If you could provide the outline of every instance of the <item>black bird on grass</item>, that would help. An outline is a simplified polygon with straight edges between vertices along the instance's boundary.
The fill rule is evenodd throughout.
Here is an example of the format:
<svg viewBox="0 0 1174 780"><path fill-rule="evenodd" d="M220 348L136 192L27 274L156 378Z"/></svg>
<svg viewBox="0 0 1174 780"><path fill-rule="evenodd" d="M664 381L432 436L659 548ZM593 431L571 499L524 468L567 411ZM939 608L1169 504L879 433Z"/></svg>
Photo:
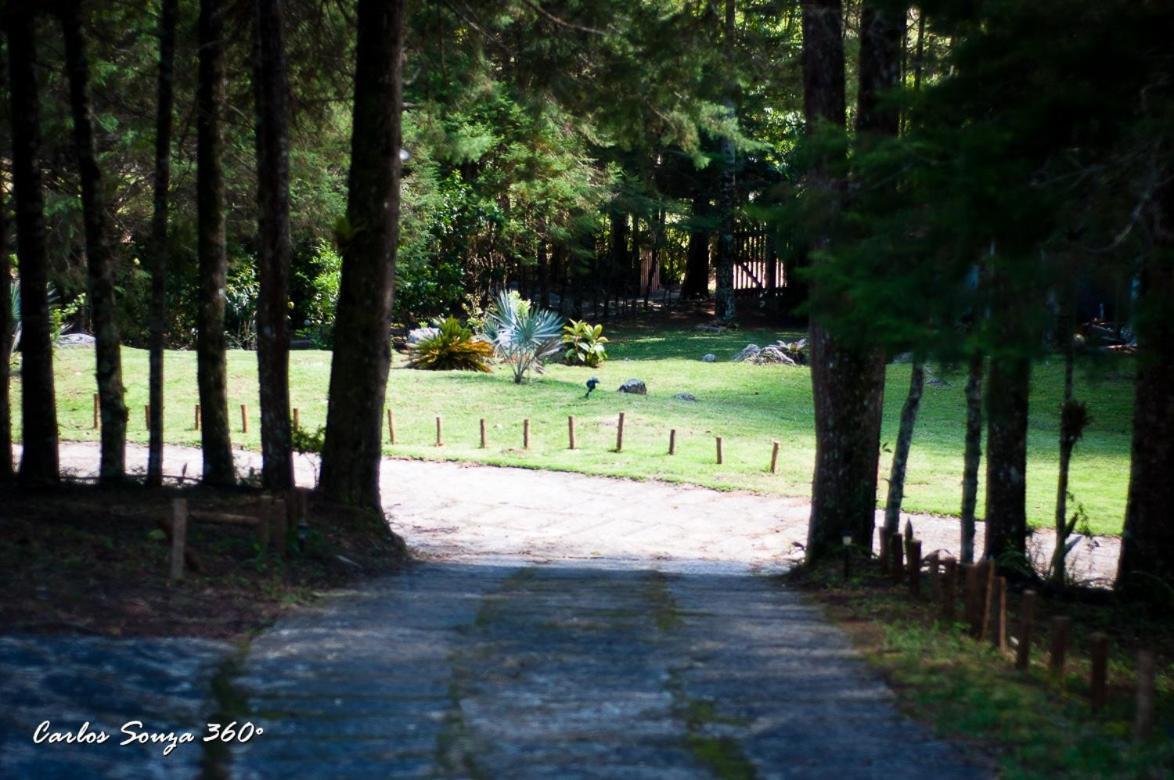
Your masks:
<svg viewBox="0 0 1174 780"><path fill-rule="evenodd" d="M590 395L596 388L600 381L597 377L593 376L587 380L586 384L587 388L587 392L584 397L585 399L590 397Z"/></svg>

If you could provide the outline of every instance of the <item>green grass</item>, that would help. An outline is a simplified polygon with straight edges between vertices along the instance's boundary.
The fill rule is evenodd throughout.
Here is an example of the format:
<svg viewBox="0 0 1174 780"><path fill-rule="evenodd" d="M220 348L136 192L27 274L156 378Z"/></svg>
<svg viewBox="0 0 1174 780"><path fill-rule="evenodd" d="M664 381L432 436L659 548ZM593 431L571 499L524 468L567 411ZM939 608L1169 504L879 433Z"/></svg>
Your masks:
<svg viewBox="0 0 1174 780"><path fill-rule="evenodd" d="M598 369L553 365L529 384L516 386L505 368L491 374L416 371L404 368L403 356L395 355L387 399L396 416L398 445L384 451L403 457L452 459L636 478L655 478L714 487L801 496L809 495L814 446L810 376L806 369L729 363L729 358L749 341L762 345L785 335L776 331L747 330L717 335L666 327L634 326L609 331L611 360ZM1078 371L1077 396L1088 400L1093 421L1075 454L1070 486L1097 533L1119 533L1123 517L1129 465L1132 365L1124 358ZM909 465L905 505L911 511L956 515L959 506L964 404L964 375L942 373L949 386L927 386ZM1062 371L1058 360L1036 366L1029 437L1028 512L1033 524L1050 526L1055 497L1059 399ZM55 353L61 434L66 439L92 440L93 352L84 348L61 348ZM197 397L194 352L167 353L166 439L175 444L198 444L192 418ZM309 351L291 355L291 398L305 428L324 424L330 353ZM230 408L234 443L259 447L255 353L235 351L229 354ZM147 352L126 348L124 362L132 441L146 442ZM909 377L908 365L892 365L888 372L882 442L893 443ZM615 393L615 388L630 376L646 381L650 395L643 397ZM614 453L617 413L626 412L623 453ZM781 441L780 473L768 474L771 440ZM567 415L576 416L578 450L567 450ZM478 421L483 416L489 425L489 447L478 450ZM532 426L531 450L522 450L522 420L529 416ZM434 447L435 416L443 416L445 447ZM724 437L724 466L714 464L714 436ZM240 403L250 406L250 432L240 433ZM586 400L584 381L596 374L603 386ZM883 502L890 455L882 453L880 498ZM677 429L677 455L666 456L669 429ZM709 365L698 360L706 351L715 353L719 361ZM680 391L694 394L698 403L673 399Z"/></svg>

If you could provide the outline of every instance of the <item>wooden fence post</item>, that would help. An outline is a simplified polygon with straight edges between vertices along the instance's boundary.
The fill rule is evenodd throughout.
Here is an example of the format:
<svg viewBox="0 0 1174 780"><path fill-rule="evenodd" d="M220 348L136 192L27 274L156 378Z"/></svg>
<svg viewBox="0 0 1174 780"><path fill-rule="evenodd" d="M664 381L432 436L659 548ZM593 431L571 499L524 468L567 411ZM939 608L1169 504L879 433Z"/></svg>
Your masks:
<svg viewBox="0 0 1174 780"><path fill-rule="evenodd" d="M964 582L964 617L969 633L976 637L981 629L981 619L979 615L979 583L983 572L980 564L963 564Z"/></svg>
<svg viewBox="0 0 1174 780"><path fill-rule="evenodd" d="M179 498L171 501L171 539L170 578L173 582L183 579L184 564L186 551L186 543L188 512L186 499Z"/></svg>
<svg viewBox="0 0 1174 780"><path fill-rule="evenodd" d="M957 581L956 577L957 563L953 557L945 559L945 563L942 596L942 608L941 613L943 621L949 624L954 623L956 618L956 589Z"/></svg>
<svg viewBox="0 0 1174 780"><path fill-rule="evenodd" d="M201 428L201 419L202 417L200 404L195 404L194 409L194 429L198 432Z"/></svg>
<svg viewBox="0 0 1174 780"><path fill-rule="evenodd" d="M909 545L908 572L910 594L916 597L920 596L920 575L922 542L919 540L913 540Z"/></svg>
<svg viewBox="0 0 1174 780"><path fill-rule="evenodd" d="M1029 668L1032 637L1037 595L1034 590L1027 590L1023 594L1020 606L1018 641L1016 656L1016 668L1023 670Z"/></svg>
<svg viewBox="0 0 1174 780"><path fill-rule="evenodd" d="M777 474L778 459L780 448L780 443L776 440L772 442L772 447L770 463L770 474Z"/></svg>
<svg viewBox="0 0 1174 780"><path fill-rule="evenodd" d="M903 548L903 536L899 533L894 533L889 535L889 573L894 583L900 583L905 573L904 567Z"/></svg>
<svg viewBox="0 0 1174 780"><path fill-rule="evenodd" d="M299 408L294 407L292 411L293 411L293 417L292 422L294 431L300 430L300 412Z"/></svg>
<svg viewBox="0 0 1174 780"><path fill-rule="evenodd" d="M525 418L523 422L523 446L527 451L530 447L530 418Z"/></svg>
<svg viewBox="0 0 1174 780"><path fill-rule="evenodd" d="M479 448L483 449L487 448L487 433L486 418L479 418Z"/></svg>
<svg viewBox="0 0 1174 780"><path fill-rule="evenodd" d="M98 393L94 393L92 398L93 406L93 429L96 430L100 428L100 402Z"/></svg>
<svg viewBox="0 0 1174 780"><path fill-rule="evenodd" d="M575 420L574 416L568 416L568 449L574 450L576 448L575 435Z"/></svg>
<svg viewBox="0 0 1174 780"><path fill-rule="evenodd" d="M994 590L992 597L991 641L994 648L1001 651L1006 649L1006 599L1007 581L1005 576L998 576L994 582Z"/></svg>
<svg viewBox="0 0 1174 780"><path fill-rule="evenodd" d="M1155 656L1153 652L1148 650L1142 650L1138 652L1137 674L1136 711L1133 732L1135 739L1143 740L1149 737L1153 731L1154 721L1155 691Z"/></svg>
<svg viewBox="0 0 1174 780"><path fill-rule="evenodd" d="M241 424L241 429L243 433L248 433L248 421L247 404L240 404Z"/></svg>
<svg viewBox="0 0 1174 780"><path fill-rule="evenodd" d="M676 429L671 429L670 431L668 453L670 456L675 455L676 443Z"/></svg>
<svg viewBox="0 0 1174 780"><path fill-rule="evenodd" d="M723 438L719 436L715 437L716 449L716 464L721 465L723 464Z"/></svg>
<svg viewBox="0 0 1174 780"><path fill-rule="evenodd" d="M625 413L621 412L618 415L618 419L616 443L616 452L621 452L623 443L623 433L624 429Z"/></svg>
<svg viewBox="0 0 1174 780"><path fill-rule="evenodd" d="M1109 638L1106 634L1098 632L1091 635L1092 647L1090 678L1090 691L1091 707L1094 712L1098 712L1104 708L1107 698L1107 669L1109 645Z"/></svg>
<svg viewBox="0 0 1174 780"><path fill-rule="evenodd" d="M1070 618L1062 616L1052 618L1051 636L1050 670L1057 679L1062 679L1064 673L1069 629L1071 622Z"/></svg>
<svg viewBox="0 0 1174 780"><path fill-rule="evenodd" d="M435 447L443 447L443 439L442 420L441 416L436 416L435 421L436 434L435 441Z"/></svg>
<svg viewBox="0 0 1174 780"><path fill-rule="evenodd" d="M145 426L147 430L150 430L151 425L150 421L151 417L150 412L151 408L149 404L144 406L144 414Z"/></svg>
<svg viewBox="0 0 1174 780"><path fill-rule="evenodd" d="M990 638L992 634L993 622L995 615L995 608L996 568L993 560L988 559L983 563L984 571L982 599L980 607L982 611L980 632L978 638L981 640Z"/></svg>
<svg viewBox="0 0 1174 780"><path fill-rule="evenodd" d="M396 445L396 434L394 418L394 413L392 409L387 409L387 421L389 440L390 445Z"/></svg>

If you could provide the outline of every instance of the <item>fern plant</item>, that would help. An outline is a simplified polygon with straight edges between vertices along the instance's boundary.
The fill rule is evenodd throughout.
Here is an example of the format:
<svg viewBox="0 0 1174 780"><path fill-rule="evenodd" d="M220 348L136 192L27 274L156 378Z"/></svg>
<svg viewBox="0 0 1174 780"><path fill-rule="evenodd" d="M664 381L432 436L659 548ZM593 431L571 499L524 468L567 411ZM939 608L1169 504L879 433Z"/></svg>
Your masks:
<svg viewBox="0 0 1174 780"><path fill-rule="evenodd" d="M564 362L569 365L583 365L596 368L607 359L605 343L609 340L602 335L603 325L592 325L585 321L572 320L563 328L562 343L566 347L563 354Z"/></svg>
<svg viewBox="0 0 1174 780"><path fill-rule="evenodd" d="M431 370L457 370L491 372L490 362L494 353L494 345L474 335L473 331L452 316L440 323L435 334L419 341L410 348L408 365L412 368Z"/></svg>
<svg viewBox="0 0 1174 780"><path fill-rule="evenodd" d="M542 372L544 360L560 350L561 317L554 312L534 307L515 293L503 290L497 297L493 310L486 314L483 335L492 342L499 358L513 367L515 384L520 384L532 368L537 374Z"/></svg>

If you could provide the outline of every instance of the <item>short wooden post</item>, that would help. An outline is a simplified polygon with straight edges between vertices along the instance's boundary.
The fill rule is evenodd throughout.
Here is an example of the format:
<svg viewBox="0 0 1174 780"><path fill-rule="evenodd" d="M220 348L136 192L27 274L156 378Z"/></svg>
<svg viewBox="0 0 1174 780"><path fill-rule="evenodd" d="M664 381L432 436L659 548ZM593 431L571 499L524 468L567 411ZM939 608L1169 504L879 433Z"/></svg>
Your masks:
<svg viewBox="0 0 1174 780"><path fill-rule="evenodd" d="M442 420L441 416L436 416L435 421L435 427L436 431L435 440L435 447L443 447L443 437Z"/></svg>
<svg viewBox="0 0 1174 780"><path fill-rule="evenodd" d="M942 620L948 624L954 624L956 617L956 590L957 580L956 576L957 562L954 558L947 558L944 563L944 570L941 612Z"/></svg>
<svg viewBox="0 0 1174 780"><path fill-rule="evenodd" d="M93 407L93 429L97 430L100 426L100 402L98 393L94 393L92 397Z"/></svg>
<svg viewBox="0 0 1174 780"><path fill-rule="evenodd" d="M528 450L530 447L530 418L525 418L523 422L523 448Z"/></svg>
<svg viewBox="0 0 1174 780"><path fill-rule="evenodd" d="M916 597L920 596L920 575L922 542L919 540L914 540L909 543L908 571L909 587L912 596Z"/></svg>
<svg viewBox="0 0 1174 780"><path fill-rule="evenodd" d="M1058 679L1062 679L1064 675L1069 628L1071 623L1070 617L1058 616L1052 619L1051 627L1050 672Z"/></svg>
<svg viewBox="0 0 1174 780"><path fill-rule="evenodd" d="M486 418L479 418L479 447L483 449L487 448L487 433Z"/></svg>
<svg viewBox="0 0 1174 780"><path fill-rule="evenodd" d="M971 636L977 636L981 628L981 621L979 603L980 579L983 572L980 564L963 564L964 578L964 618Z"/></svg>
<svg viewBox="0 0 1174 780"><path fill-rule="evenodd" d="M202 417L200 404L195 404L194 409L194 429L198 432L201 428L201 419Z"/></svg>
<svg viewBox="0 0 1174 780"><path fill-rule="evenodd" d="M616 442L616 452L621 452L623 443L623 433L624 429L625 413L621 412L618 415L617 433Z"/></svg>
<svg viewBox="0 0 1174 780"><path fill-rule="evenodd" d="M980 602L981 618L981 625L978 638L982 640L991 638L992 626L995 610L994 604L995 594L995 566L993 560L988 559L983 562L984 574L982 584L983 588Z"/></svg>
<svg viewBox="0 0 1174 780"><path fill-rule="evenodd" d="M882 525L879 529L879 559L882 572L889 572L889 540L891 532L887 527Z"/></svg>
<svg viewBox="0 0 1174 780"><path fill-rule="evenodd" d="M721 465L723 464L723 438L719 436L715 437L716 451L716 464Z"/></svg>
<svg viewBox="0 0 1174 780"><path fill-rule="evenodd" d="M1026 590L1023 595L1020 605L1019 623L1016 653L1016 668L1022 670L1028 669L1030 664L1030 658L1037 594L1032 590Z"/></svg>
<svg viewBox="0 0 1174 780"><path fill-rule="evenodd" d="M1153 731L1154 721L1155 693L1155 657L1153 652L1148 650L1142 650L1138 652L1137 673L1136 710L1133 731L1135 739L1143 740L1149 737Z"/></svg>
<svg viewBox="0 0 1174 780"><path fill-rule="evenodd" d="M1109 646L1109 638L1106 634L1098 632L1091 635L1092 647L1090 682L1090 701L1093 712L1098 712L1104 708L1107 698L1107 669Z"/></svg>
<svg viewBox="0 0 1174 780"><path fill-rule="evenodd" d="M150 430L151 424L151 416L150 412L151 408L150 405L144 405L144 414L145 426L147 430Z"/></svg>
<svg viewBox="0 0 1174 780"><path fill-rule="evenodd" d="M185 555L188 512L186 499L179 498L171 501L171 537L170 580L175 581L181 580L183 576Z"/></svg>
<svg viewBox="0 0 1174 780"><path fill-rule="evenodd" d="M899 584L905 575L903 553L903 536L899 533L890 534L889 541L890 575L894 583Z"/></svg>
<svg viewBox="0 0 1174 780"><path fill-rule="evenodd" d="M241 424L241 429L243 433L248 433L248 421L247 404L240 404Z"/></svg>
<svg viewBox="0 0 1174 780"><path fill-rule="evenodd" d="M284 559L287 553L288 529L288 520L286 503L284 499L278 498L272 502L269 520L271 524L271 535L278 555Z"/></svg>
<svg viewBox="0 0 1174 780"><path fill-rule="evenodd" d="M294 407L292 411L293 411L293 417L292 422L294 431L300 430L300 412L299 408Z"/></svg>
<svg viewBox="0 0 1174 780"><path fill-rule="evenodd" d="M668 453L670 456L675 455L676 443L676 429L670 429L669 442Z"/></svg>
<svg viewBox="0 0 1174 780"><path fill-rule="evenodd" d="M270 543L271 529L272 496L264 495L261 499L261 507L256 526L257 544L260 553L264 553L268 550Z"/></svg>
<svg viewBox="0 0 1174 780"><path fill-rule="evenodd" d="M575 420L574 416L568 416L567 420L568 430L568 449L574 450L576 448L575 433Z"/></svg>
<svg viewBox="0 0 1174 780"><path fill-rule="evenodd" d="M779 455L780 443L776 440L772 442L772 447L770 463L770 474L777 474L778 457Z"/></svg>
<svg viewBox="0 0 1174 780"><path fill-rule="evenodd" d="M991 642L993 647L1001 651L1006 649L1006 596L1007 582L1006 577L1000 576L994 580L994 591L992 595Z"/></svg>
<svg viewBox="0 0 1174 780"><path fill-rule="evenodd" d="M389 439L389 445L396 445L396 431L395 427L394 414L393 410L389 409L387 411L387 423Z"/></svg>

